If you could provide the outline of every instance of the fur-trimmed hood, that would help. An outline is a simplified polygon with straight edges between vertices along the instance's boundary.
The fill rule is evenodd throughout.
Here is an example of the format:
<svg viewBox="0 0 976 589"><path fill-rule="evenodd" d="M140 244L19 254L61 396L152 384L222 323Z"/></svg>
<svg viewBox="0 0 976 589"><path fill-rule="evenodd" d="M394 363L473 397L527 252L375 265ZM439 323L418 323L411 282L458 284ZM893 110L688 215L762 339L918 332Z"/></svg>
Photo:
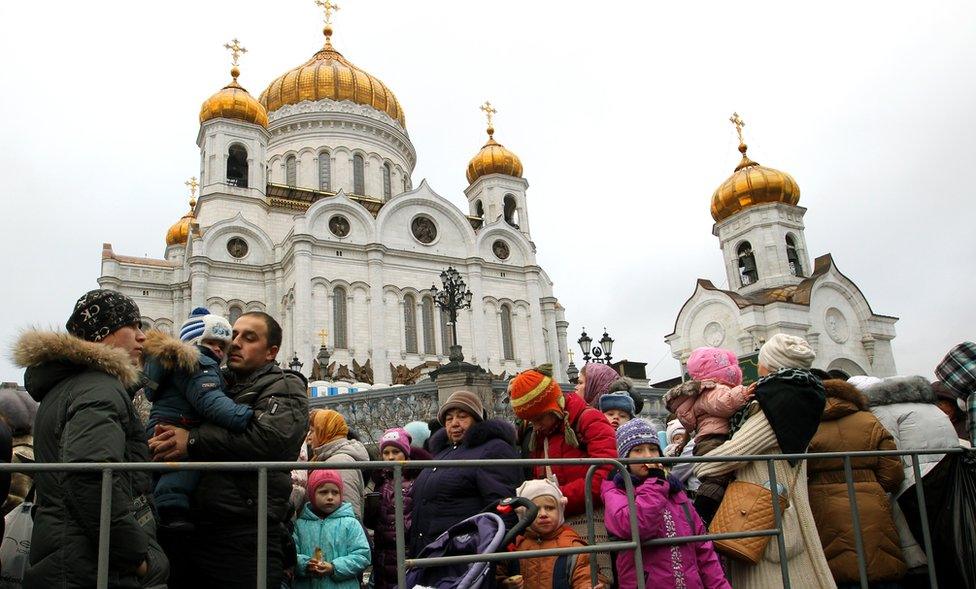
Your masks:
<svg viewBox="0 0 976 589"><path fill-rule="evenodd" d="M662 400L667 408L673 412L672 403L678 403L683 402L682 397L694 397L700 394L701 390L701 382L697 380L689 380L673 387L664 395Z"/></svg>
<svg viewBox="0 0 976 589"><path fill-rule="evenodd" d="M147 332L143 348L144 356L156 358L162 367L171 371L175 370L194 373L199 367L199 351L195 345L180 340L157 330Z"/></svg>
<svg viewBox="0 0 976 589"><path fill-rule="evenodd" d="M924 376L908 376L887 378L881 382L867 388L863 392L870 406L878 406L902 403L937 403L937 398L930 383Z"/></svg>
<svg viewBox="0 0 976 589"><path fill-rule="evenodd" d="M473 424L462 439L460 445L472 448L480 446L493 439L500 439L511 445L515 444L517 432L514 425L501 419L489 419L484 421ZM435 456L449 445L446 429L441 428L431 436L429 441L430 453Z"/></svg>
<svg viewBox="0 0 976 589"><path fill-rule="evenodd" d="M858 411L864 411L868 409L868 401L856 387L846 381L838 379L829 379L821 381L824 386L827 399L822 420L834 420Z"/></svg>
<svg viewBox="0 0 976 589"><path fill-rule="evenodd" d="M12 349L12 358L15 364L29 370L25 376L25 384L32 397L39 401L56 382L61 380L56 374L48 378L39 378L38 372L47 373L46 367L50 366L59 374L63 373L65 377L89 369L106 373L119 379L126 389L130 389L138 384L140 379L138 368L132 364L128 353L124 350L100 343L86 341L64 332L53 332L30 330L21 334Z"/></svg>

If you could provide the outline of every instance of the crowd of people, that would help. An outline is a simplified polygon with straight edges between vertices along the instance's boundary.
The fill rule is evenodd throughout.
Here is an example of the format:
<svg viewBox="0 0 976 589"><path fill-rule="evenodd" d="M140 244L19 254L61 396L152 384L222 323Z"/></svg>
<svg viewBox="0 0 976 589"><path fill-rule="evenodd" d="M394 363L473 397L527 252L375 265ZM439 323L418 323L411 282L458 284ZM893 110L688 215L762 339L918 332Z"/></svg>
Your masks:
<svg viewBox="0 0 976 589"><path fill-rule="evenodd" d="M548 365L520 372L507 383L515 422L491 414L475 391L456 391L439 406L435 420L410 422L385 430L375 445L363 443L338 411L309 409L306 379L276 363L282 336L279 324L265 312L246 312L232 324L202 308L194 310L176 337L141 331L137 305L122 293L95 289L79 299L64 331L27 331L16 344L13 357L24 368L28 396L0 400L0 459L60 463L279 461L309 463L291 472L267 471L267 587L397 587L397 529L403 526L406 557L414 557L455 525L508 498L521 497L537 506L535 516L505 550L585 547L591 525L597 542L632 538L634 522L641 542L679 538L632 551L517 558L494 567L490 583L508 589L636 587L640 577L650 586L714 589L779 587L784 559L794 587L827 588L860 585L857 530L867 553L863 567L874 589L926 586L926 560L911 513L902 510L897 499L918 482L910 458L891 455L816 459L817 453L887 450L916 451L964 446L969 418L964 401L976 391L976 343L955 346L936 370L936 384L922 377L839 379L812 367L816 354L802 338L778 333L764 343L758 357L760 379L746 387L735 353L719 348L697 348L687 361L689 379L663 397L671 418L664 429L641 417L644 401L610 366L593 362L583 367L575 390L562 391ZM174 470L157 475L134 470L113 473L108 584L113 587L254 587L257 580L258 484L254 471ZM0 479L0 491L10 489L5 513L32 494L37 505L24 588L95 586L102 476L98 471L39 472L33 479ZM728 531L748 499L764 494L769 510L775 496L781 504L783 539L680 541L686 537ZM589 464L436 468L410 464L427 460L502 460L517 459L603 459L586 486ZM674 457L732 457L808 453L809 459L773 460L774 481L766 461L673 462ZM401 463L402 521L397 521L393 469L381 463L370 469L342 468L372 461ZM153 404L147 422L140 418L131 399L140 389ZM922 479L942 462L942 454L918 454ZM855 529L846 476L852 476L860 525ZM501 517L508 529L527 514L521 507Z"/></svg>

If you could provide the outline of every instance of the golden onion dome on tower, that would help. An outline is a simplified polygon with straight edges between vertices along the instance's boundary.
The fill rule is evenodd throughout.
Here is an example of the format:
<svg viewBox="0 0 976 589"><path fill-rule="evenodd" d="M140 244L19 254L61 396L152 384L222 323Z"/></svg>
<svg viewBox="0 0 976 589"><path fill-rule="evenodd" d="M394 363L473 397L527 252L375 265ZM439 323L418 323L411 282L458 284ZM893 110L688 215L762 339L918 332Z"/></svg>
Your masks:
<svg viewBox="0 0 976 589"><path fill-rule="evenodd" d="M487 129L488 141L475 156L471 158L467 167L466 176L469 184L473 184L480 177L491 174L502 174L521 178L523 173L523 164L516 154L493 139L494 130L492 118L497 111L491 106L490 102L487 102L479 108L488 116L488 125Z"/></svg>
<svg viewBox="0 0 976 589"><path fill-rule="evenodd" d="M331 40L332 28L328 23L323 31L326 37L325 46L303 64L285 73L272 81L260 96L259 100L268 113L287 105L291 105L306 101L315 101L326 99L337 101L348 101L367 106L384 113L400 123L405 129L405 116L398 100L392 91L377 78L354 65L332 47Z"/></svg>
<svg viewBox="0 0 976 589"><path fill-rule="evenodd" d="M195 207L196 205L195 192L198 185L196 178L194 177L184 183L191 189L191 194L189 202L190 208L188 212L169 228L166 234L166 242L167 246L182 245L186 244L195 219Z"/></svg>
<svg viewBox="0 0 976 589"><path fill-rule="evenodd" d="M745 124L736 113L730 120L736 126L740 141L738 149L742 157L733 174L720 185L714 192L711 203L711 213L714 220L720 222L753 205L772 203L782 203L796 206L800 196L800 190L795 180L787 173L760 165L747 156L748 146L743 142L742 128Z"/></svg>
<svg viewBox="0 0 976 589"><path fill-rule="evenodd" d="M224 46L232 52L233 58L231 73L232 81L226 86L206 100L201 107L199 118L201 124L214 118L224 118L240 120L267 128L268 122L267 109L236 82L240 72L238 65L238 57L247 50L240 46L238 40L234 39L231 43Z"/></svg>

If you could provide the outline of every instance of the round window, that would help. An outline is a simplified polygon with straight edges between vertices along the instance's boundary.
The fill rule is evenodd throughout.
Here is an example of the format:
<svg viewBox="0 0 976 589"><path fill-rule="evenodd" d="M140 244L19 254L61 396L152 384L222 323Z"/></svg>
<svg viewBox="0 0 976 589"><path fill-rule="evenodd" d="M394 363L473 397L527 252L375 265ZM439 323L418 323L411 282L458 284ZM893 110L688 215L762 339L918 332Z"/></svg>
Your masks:
<svg viewBox="0 0 976 589"><path fill-rule="evenodd" d="M509 258L510 254L510 250L509 246L505 241L501 240L496 240L492 246L492 250L494 254L497 258L501 260L505 260Z"/></svg>
<svg viewBox="0 0 976 589"><path fill-rule="evenodd" d="M249 247L246 241L239 237L234 237L227 242L227 250L230 255L235 258L243 258L248 254Z"/></svg>
<svg viewBox="0 0 976 589"><path fill-rule="evenodd" d="M411 223L411 230L414 237L423 244L430 244L435 241L437 234L437 228L432 219L425 216L416 216Z"/></svg>
<svg viewBox="0 0 976 589"><path fill-rule="evenodd" d="M335 215L329 219L329 230L336 236L342 238L348 236L350 232L350 224L347 218L342 215Z"/></svg>

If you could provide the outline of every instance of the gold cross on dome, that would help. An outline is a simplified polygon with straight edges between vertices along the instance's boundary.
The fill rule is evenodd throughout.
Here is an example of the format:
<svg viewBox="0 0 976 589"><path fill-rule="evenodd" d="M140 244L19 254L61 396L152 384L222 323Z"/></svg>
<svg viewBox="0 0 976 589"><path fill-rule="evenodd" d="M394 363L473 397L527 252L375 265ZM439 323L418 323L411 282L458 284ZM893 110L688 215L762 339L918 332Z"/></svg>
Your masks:
<svg viewBox="0 0 976 589"><path fill-rule="evenodd" d="M573 350L569 350L568 353L570 363L574 363L575 356Z"/></svg>
<svg viewBox="0 0 976 589"><path fill-rule="evenodd" d="M324 21L326 25L330 25L332 22L332 17L334 12L340 9L339 5L329 0L315 0L315 4L324 10Z"/></svg>
<svg viewBox="0 0 976 589"><path fill-rule="evenodd" d="M224 47L230 51L232 55L232 66L239 66L239 57L243 54L247 52L247 49L240 45L238 39L234 38L231 42L224 45Z"/></svg>
<svg viewBox="0 0 976 589"><path fill-rule="evenodd" d="M493 115L499 112L493 107L489 101L486 101L483 105L478 108L485 113L487 120L487 124L488 128L493 130Z"/></svg>
<svg viewBox="0 0 976 589"><path fill-rule="evenodd" d="M323 329L318 332L318 334L321 340L321 345L326 347L327 343L328 334L327 330Z"/></svg>
<svg viewBox="0 0 976 589"><path fill-rule="evenodd" d="M190 189L191 195L190 194L192 200L195 197L196 191L199 185L199 184L195 176L187 180L184 184Z"/></svg>
<svg viewBox="0 0 976 589"><path fill-rule="evenodd" d="M730 119L729 119L736 128L736 130L740 144L744 143L743 134L742 130L745 125L744 120L739 116L737 112L734 112Z"/></svg>

